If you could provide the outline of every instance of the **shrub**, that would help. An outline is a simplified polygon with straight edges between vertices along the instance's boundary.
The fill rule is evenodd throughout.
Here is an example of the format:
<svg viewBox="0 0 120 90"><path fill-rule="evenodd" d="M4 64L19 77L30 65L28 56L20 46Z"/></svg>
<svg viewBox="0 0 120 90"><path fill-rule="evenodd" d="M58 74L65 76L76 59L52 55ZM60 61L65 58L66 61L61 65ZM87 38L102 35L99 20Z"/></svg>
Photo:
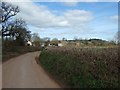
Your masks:
<svg viewBox="0 0 120 90"><path fill-rule="evenodd" d="M69 47L71 48L65 47L61 47L55 48L57 47L50 47L52 48L48 48L42 51L40 55L40 61L45 69L54 76L56 77L57 75L58 80L64 84L69 87L78 88L87 88L85 87L94 88L107 88L118 87L118 68L116 67L120 66L118 64L118 52L117 48L79 48Z"/></svg>

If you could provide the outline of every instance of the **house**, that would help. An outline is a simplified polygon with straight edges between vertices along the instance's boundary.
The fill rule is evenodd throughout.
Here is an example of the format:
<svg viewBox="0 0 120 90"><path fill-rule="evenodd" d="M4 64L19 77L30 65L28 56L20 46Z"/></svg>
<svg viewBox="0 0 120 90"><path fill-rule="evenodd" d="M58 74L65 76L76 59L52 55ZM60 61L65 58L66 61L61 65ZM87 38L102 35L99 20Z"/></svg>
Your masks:
<svg viewBox="0 0 120 90"><path fill-rule="evenodd" d="M58 45L60 47L64 46L61 40L60 42L59 40Z"/></svg>
<svg viewBox="0 0 120 90"><path fill-rule="evenodd" d="M62 47L63 45L62 41L50 41L48 45L49 46L57 46Z"/></svg>
<svg viewBox="0 0 120 90"><path fill-rule="evenodd" d="M41 47L45 47L45 44L43 43L42 42Z"/></svg>
<svg viewBox="0 0 120 90"><path fill-rule="evenodd" d="M32 42L31 41L27 41L26 45L27 43L27 46L32 46Z"/></svg>
<svg viewBox="0 0 120 90"><path fill-rule="evenodd" d="M59 46L61 44L63 46L69 45L68 44L68 42L66 41L60 41L60 42Z"/></svg>
<svg viewBox="0 0 120 90"><path fill-rule="evenodd" d="M58 46L61 47L64 45L62 43L58 43Z"/></svg>
<svg viewBox="0 0 120 90"><path fill-rule="evenodd" d="M49 46L58 46L58 41L50 41L48 45Z"/></svg>

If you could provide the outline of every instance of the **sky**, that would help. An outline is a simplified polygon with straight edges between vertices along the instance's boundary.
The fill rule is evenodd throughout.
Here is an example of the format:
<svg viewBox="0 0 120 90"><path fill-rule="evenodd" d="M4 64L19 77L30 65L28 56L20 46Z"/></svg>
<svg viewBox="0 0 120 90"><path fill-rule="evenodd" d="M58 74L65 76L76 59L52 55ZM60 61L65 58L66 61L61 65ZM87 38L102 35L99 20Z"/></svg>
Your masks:
<svg viewBox="0 0 120 90"><path fill-rule="evenodd" d="M118 30L118 2L35 2L31 1L33 2L12 2L12 4L17 5L19 6L20 10L20 11L16 16L15 18L23 18L26 22L30 31L33 33L39 33L40 37L42 38L46 37L50 37L51 39L55 38L62 39L63 37L67 39L73 39L77 37L78 38L84 39L95 38L107 40L112 40ZM71 0L73 1L75 0ZM96 0L92 0L94 1Z"/></svg>

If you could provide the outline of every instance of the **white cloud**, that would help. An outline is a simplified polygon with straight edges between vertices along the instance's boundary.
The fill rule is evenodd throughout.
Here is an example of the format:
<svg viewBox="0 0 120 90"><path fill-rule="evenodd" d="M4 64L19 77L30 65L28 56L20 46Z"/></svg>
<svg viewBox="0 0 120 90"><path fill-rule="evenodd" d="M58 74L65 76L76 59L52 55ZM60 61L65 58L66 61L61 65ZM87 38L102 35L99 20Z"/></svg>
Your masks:
<svg viewBox="0 0 120 90"><path fill-rule="evenodd" d="M59 0L59 2L63 2L64 5L69 6L77 6L79 4L77 3L84 2L97 2L99 0Z"/></svg>
<svg viewBox="0 0 120 90"><path fill-rule="evenodd" d="M115 22L118 22L118 15L113 15L115 16L111 16L110 19Z"/></svg>
<svg viewBox="0 0 120 90"><path fill-rule="evenodd" d="M69 6L75 6L79 3L77 2L64 2L64 5Z"/></svg>
<svg viewBox="0 0 120 90"><path fill-rule="evenodd" d="M20 10L19 15L18 13L17 17L21 17L21 18L25 19L26 22L31 25L41 28L56 27L76 27L83 26L89 22L92 18L92 16L91 12L83 10L69 10L65 12L60 12L64 14L57 16L59 15L54 14L53 11L49 10L46 6L40 5L36 5L35 3L29 2L15 2L17 3L12 3L19 6Z"/></svg>
<svg viewBox="0 0 120 90"><path fill-rule="evenodd" d="M64 0L64 5L69 6L76 6L78 4L77 0L70 0L66 2ZM62 1L63 0L61 0L61 1Z"/></svg>
<svg viewBox="0 0 120 90"><path fill-rule="evenodd" d="M57 2L64 2L64 5L69 6L75 6L79 4L77 3L84 2L119 2L119 0L60 0Z"/></svg>
<svg viewBox="0 0 120 90"><path fill-rule="evenodd" d="M60 26L61 24L62 19L60 16L59 18L53 14L51 12L47 7L41 5L37 6L31 2L26 2L28 3L23 2L19 3L13 3L16 4L19 6L20 10L20 12L17 16L17 17L21 17L26 20L29 24L42 27L56 26Z"/></svg>
<svg viewBox="0 0 120 90"><path fill-rule="evenodd" d="M68 26L69 25L68 21L62 21L61 23L60 21L60 26Z"/></svg>
<svg viewBox="0 0 120 90"><path fill-rule="evenodd" d="M83 26L87 23L92 20L92 16L91 12L83 10L68 10L68 11L64 13L64 16L69 23L70 23L72 27L77 26Z"/></svg>

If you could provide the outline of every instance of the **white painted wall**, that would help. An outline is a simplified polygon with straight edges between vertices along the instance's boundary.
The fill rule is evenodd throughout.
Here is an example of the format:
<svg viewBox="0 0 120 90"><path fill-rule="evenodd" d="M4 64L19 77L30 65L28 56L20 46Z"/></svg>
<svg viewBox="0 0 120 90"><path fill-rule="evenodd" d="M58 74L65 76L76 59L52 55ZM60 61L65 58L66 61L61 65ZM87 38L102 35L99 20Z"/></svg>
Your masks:
<svg viewBox="0 0 120 90"><path fill-rule="evenodd" d="M58 46L62 47L64 45L62 43L58 43Z"/></svg>
<svg viewBox="0 0 120 90"><path fill-rule="evenodd" d="M31 47L32 46L32 42L28 41L27 40L27 45L28 43Z"/></svg>

